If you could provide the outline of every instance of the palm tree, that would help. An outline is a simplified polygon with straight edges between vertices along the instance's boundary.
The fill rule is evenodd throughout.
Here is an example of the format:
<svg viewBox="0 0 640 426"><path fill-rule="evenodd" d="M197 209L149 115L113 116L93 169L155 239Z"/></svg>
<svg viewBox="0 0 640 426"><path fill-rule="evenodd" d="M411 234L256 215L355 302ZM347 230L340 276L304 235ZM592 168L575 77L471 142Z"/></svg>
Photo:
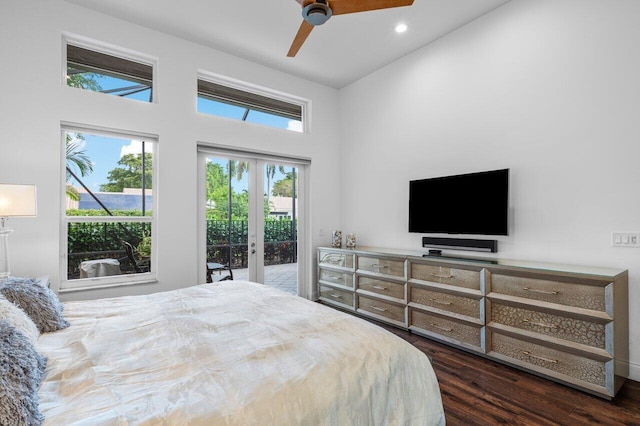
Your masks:
<svg viewBox="0 0 640 426"><path fill-rule="evenodd" d="M72 177L70 173L71 169L76 169L83 177L94 171L93 170L93 164L88 156L82 148L79 140L83 139L82 135L78 134L75 140L71 138L70 134L66 134L66 181L69 182ZM69 198L78 202L80 197L78 191L69 184L66 184L66 193Z"/></svg>
<svg viewBox="0 0 640 426"><path fill-rule="evenodd" d="M228 163L228 173L229 177L236 177L238 181L242 180L244 173L248 171L249 165L247 162L238 161L230 160Z"/></svg>
<svg viewBox="0 0 640 426"><path fill-rule="evenodd" d="M270 196L271 190L271 182L275 175L276 169L276 165L271 164L267 164L266 166L267 188L267 198L271 197ZM280 173L285 174L285 171L284 166L280 165L278 166L277 166Z"/></svg>

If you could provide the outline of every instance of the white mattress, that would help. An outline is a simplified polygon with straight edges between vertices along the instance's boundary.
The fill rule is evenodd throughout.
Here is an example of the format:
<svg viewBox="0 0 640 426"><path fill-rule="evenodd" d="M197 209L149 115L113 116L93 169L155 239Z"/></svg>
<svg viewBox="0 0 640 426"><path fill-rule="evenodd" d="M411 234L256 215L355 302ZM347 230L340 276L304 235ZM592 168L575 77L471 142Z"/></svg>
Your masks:
<svg viewBox="0 0 640 426"><path fill-rule="evenodd" d="M370 323L326 307L259 284L240 281L225 281L156 294L66 303L64 314L71 324L70 328L40 336L38 348L48 359L44 380L39 392L41 412L45 415L45 425L138 425L349 425L439 425L445 422L437 380L427 357L402 339Z"/></svg>

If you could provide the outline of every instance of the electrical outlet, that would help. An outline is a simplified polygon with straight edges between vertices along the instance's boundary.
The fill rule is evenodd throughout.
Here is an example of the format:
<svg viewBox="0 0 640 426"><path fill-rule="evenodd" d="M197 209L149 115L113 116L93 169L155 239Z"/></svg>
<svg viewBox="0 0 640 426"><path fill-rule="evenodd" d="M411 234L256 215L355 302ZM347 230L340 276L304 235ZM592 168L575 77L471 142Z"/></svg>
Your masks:
<svg viewBox="0 0 640 426"><path fill-rule="evenodd" d="M617 247L640 247L640 233L636 232L612 232L612 246Z"/></svg>

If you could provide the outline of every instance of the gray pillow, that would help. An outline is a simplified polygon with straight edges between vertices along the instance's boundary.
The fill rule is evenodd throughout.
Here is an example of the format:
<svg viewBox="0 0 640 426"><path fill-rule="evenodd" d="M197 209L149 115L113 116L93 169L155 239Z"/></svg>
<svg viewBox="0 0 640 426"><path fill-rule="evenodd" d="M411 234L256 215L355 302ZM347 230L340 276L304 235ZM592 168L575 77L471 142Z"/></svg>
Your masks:
<svg viewBox="0 0 640 426"><path fill-rule="evenodd" d="M5 298L21 308L31 319L36 325L40 332L51 332L68 327L69 323L64 318L62 312L64 307L59 301L55 293L48 288L38 284L36 280L10 278L0 282L0 292Z"/></svg>
<svg viewBox="0 0 640 426"><path fill-rule="evenodd" d="M38 390L47 361L38 353L27 337L6 321L0 319L0 425L39 425L45 420L39 410Z"/></svg>
<svg viewBox="0 0 640 426"><path fill-rule="evenodd" d="M0 294L0 320L6 320L11 325L15 327L29 338L32 344L36 345L38 338L40 334L36 326L33 322L23 310L9 301Z"/></svg>

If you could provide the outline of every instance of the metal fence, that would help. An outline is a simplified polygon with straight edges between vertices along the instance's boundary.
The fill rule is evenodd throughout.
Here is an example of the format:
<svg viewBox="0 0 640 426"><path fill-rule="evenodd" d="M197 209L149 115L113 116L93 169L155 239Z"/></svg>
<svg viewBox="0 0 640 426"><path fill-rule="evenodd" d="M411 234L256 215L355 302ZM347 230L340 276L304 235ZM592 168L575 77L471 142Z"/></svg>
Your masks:
<svg viewBox="0 0 640 426"><path fill-rule="evenodd" d="M243 220L207 220L207 260L223 264L231 264L232 269L246 268L248 259L248 222ZM271 265L293 263L297 262L297 222L289 219L265 220L264 236L264 265Z"/></svg>
<svg viewBox="0 0 640 426"><path fill-rule="evenodd" d="M130 242L134 247L138 244L146 228L141 223L111 224L86 222L74 224L69 228L68 245L68 278L77 278L79 273L78 267L82 261L110 257L126 261L122 243L123 239ZM231 259L231 267L235 269L247 267L248 253L248 223L244 220L207 220L207 261L213 261L227 265ZM293 263L297 263L297 222L290 219L265 220L264 265L271 265Z"/></svg>

